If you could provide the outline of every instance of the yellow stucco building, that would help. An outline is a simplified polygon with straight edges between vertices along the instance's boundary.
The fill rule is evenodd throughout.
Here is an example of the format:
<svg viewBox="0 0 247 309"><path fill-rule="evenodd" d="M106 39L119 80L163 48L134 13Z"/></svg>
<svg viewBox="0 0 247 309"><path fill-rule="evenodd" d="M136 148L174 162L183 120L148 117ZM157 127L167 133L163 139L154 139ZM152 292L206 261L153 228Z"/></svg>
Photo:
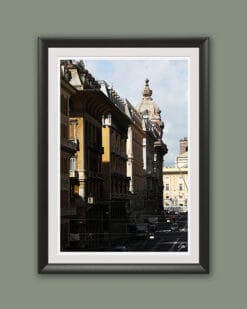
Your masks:
<svg viewBox="0 0 247 309"><path fill-rule="evenodd" d="M171 208L169 207L176 208L183 211L187 211L188 201L188 142L187 138L180 139L180 149L179 154L176 159L174 167L163 167L163 180L164 186L163 197L163 201L164 209Z"/></svg>

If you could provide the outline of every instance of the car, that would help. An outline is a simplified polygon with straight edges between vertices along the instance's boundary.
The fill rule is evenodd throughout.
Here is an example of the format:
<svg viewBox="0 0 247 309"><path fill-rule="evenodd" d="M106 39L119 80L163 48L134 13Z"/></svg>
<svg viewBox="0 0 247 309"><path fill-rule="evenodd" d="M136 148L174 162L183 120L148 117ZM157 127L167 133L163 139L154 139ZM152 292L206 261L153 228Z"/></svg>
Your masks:
<svg viewBox="0 0 247 309"><path fill-rule="evenodd" d="M128 251L127 247L124 245L117 245L113 247L109 250L116 251Z"/></svg>
<svg viewBox="0 0 247 309"><path fill-rule="evenodd" d="M180 228L180 232L188 232L187 227L184 226Z"/></svg>
<svg viewBox="0 0 247 309"><path fill-rule="evenodd" d="M179 227L178 223L174 223L172 224L171 225L170 230L173 231L179 231Z"/></svg>

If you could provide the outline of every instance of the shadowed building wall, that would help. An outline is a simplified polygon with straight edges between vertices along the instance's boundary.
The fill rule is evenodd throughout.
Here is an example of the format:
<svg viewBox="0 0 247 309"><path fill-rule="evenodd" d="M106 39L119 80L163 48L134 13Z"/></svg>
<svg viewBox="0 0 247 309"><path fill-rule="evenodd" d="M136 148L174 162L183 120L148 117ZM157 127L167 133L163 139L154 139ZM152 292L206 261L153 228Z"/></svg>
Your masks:
<svg viewBox="0 0 247 309"><path fill-rule="evenodd" d="M143 119L142 122L142 127L145 134L143 141L143 150L144 172L144 201L146 216L159 215L163 209L163 179L162 175L163 157L167 152L167 148L162 139L164 126L164 123L161 118L161 111L152 97L152 91L149 86L149 80L145 79L145 86L143 92L143 97L141 101L137 106L137 110L141 115Z"/></svg>
<svg viewBox="0 0 247 309"><path fill-rule="evenodd" d="M130 102L126 98L125 103L125 110L127 115L131 118L132 122L128 128L127 151L128 160L127 165L127 175L130 179L130 185L129 189L130 195L130 205L129 214L131 222L138 222L142 220L142 218L144 207L144 181L143 158L143 144L144 132L142 128L142 117L136 110Z"/></svg>
<svg viewBox="0 0 247 309"><path fill-rule="evenodd" d="M76 152L78 148L76 143L75 143L69 139L69 102L70 98L76 91L62 76L61 80L60 117L60 138L61 142L60 161L60 183L61 187L60 192L61 219L61 249L65 248L69 246L70 230L70 225L71 219L76 216L76 209L71 202L71 191L70 168L70 160Z"/></svg>

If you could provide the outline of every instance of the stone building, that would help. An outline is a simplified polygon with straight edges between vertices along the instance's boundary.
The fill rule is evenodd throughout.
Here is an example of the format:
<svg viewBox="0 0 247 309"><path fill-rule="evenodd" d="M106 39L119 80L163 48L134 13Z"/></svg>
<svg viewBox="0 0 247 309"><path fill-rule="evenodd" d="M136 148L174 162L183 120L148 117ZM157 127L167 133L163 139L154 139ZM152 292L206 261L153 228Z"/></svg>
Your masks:
<svg viewBox="0 0 247 309"><path fill-rule="evenodd" d="M142 127L144 132L143 145L144 178L144 196L145 214L146 216L159 215L163 208L163 177L162 175L163 159L168 150L162 139L164 126L164 123L161 119L161 111L152 97L152 91L149 86L149 80L146 79L143 93L143 97L141 101L137 106L137 110L142 117Z"/></svg>
<svg viewBox="0 0 247 309"><path fill-rule="evenodd" d="M140 114L126 98L125 103L125 111L132 121L128 128L127 151L128 162L127 163L127 175L130 179L130 183L129 190L130 205L129 214L131 222L137 222L142 220L144 205L144 182L143 149L143 140L145 136L142 126L142 118Z"/></svg>
<svg viewBox="0 0 247 309"><path fill-rule="evenodd" d="M163 167L163 174L164 190L163 194L164 204L164 209L175 208L181 211L187 211L188 203L188 141L186 137L179 141L179 154L176 158L175 162L174 167Z"/></svg>
<svg viewBox="0 0 247 309"><path fill-rule="evenodd" d="M102 171L104 174L104 192L103 197L108 206L109 226L109 232L111 235L112 240L119 237L123 237L127 230L127 225L129 221L129 210L130 206L129 197L129 190L130 178L127 174L127 162L128 158L126 152L126 147L128 128L131 123L131 120L125 112L124 101L119 96L106 82L101 82L101 89L104 94L109 100L114 108L109 113L104 115L102 119L102 144L104 148L104 153L102 159Z"/></svg>
<svg viewBox="0 0 247 309"><path fill-rule="evenodd" d="M127 99L123 100L105 81L98 81L86 70L83 61L75 61L67 60L61 62L62 81L70 91L66 96L66 112L62 106L61 129L71 149L66 151L66 176L69 181L66 188L66 200L64 191L65 184L61 185L62 202L67 201L74 210L67 219L68 224L66 233L69 237L69 247L84 250L95 250L106 243L114 244L115 240L126 237L129 224L141 222L154 215L158 215L162 208L162 201L163 183L162 172L163 156L168 151L162 140L164 125L160 116L161 112L157 105L152 98L152 93L147 79L143 94L143 98L136 110ZM61 182L64 178L65 170L63 166ZM61 83L61 89L65 86ZM60 154L65 156L64 151ZM66 122L66 129L63 128ZM65 91L61 90L61 95ZM64 140L61 144L63 148ZM64 219L60 222L64 224Z"/></svg>
<svg viewBox="0 0 247 309"><path fill-rule="evenodd" d="M98 206L98 202L102 200L103 180L101 170L101 159L103 151L101 144L101 118L98 113L98 107L105 109L103 104L97 104L100 97L99 92L100 86L85 68L83 62L75 63L70 60L66 61L61 61L61 71L63 77L74 91L71 95L68 101L68 110L69 118L67 132L69 138L77 147L76 151L70 156L69 168L70 180L70 191L71 189L70 203L73 207L75 211L75 215L69 219L69 235L70 239L69 248L83 248L87 240L87 236L92 230L97 234L102 234L103 226L102 216L103 208Z"/></svg>
<svg viewBox="0 0 247 309"><path fill-rule="evenodd" d="M71 177L78 173L79 186L75 186L74 190L80 200L80 205L77 209L77 215L76 219L70 222L71 235L79 235L79 241L76 245L81 247L86 245L89 248L95 248L100 246L109 237L115 238L120 234L125 232L128 220L129 198L129 178L127 175L127 165L126 144L128 129L131 119L126 115L124 103L113 89L112 90L106 82L97 82L93 77L85 68L83 62L73 62L71 61L66 63L66 72L69 71L70 83L77 90L69 99L70 133L70 138L79 145L78 151L74 153L70 160L70 171Z"/></svg>
<svg viewBox="0 0 247 309"><path fill-rule="evenodd" d="M79 179L79 183L78 194L81 200L81 206L78 210L77 219L74 223L74 232L80 233L80 238L81 244L78 246L85 246L88 248L94 248L99 246L104 240L105 234L109 227L108 210L109 206L104 193L106 190L106 177L104 163L102 159L106 150L102 136L102 118L115 110L115 106L105 95L101 90L101 86L85 68L83 62L71 63L71 73L72 77L71 82L78 91L70 98L70 130L71 138L79 141L79 149L72 159L71 169L72 168L78 171Z"/></svg>
<svg viewBox="0 0 247 309"><path fill-rule="evenodd" d="M76 208L72 201L73 191L73 185L77 184L78 180L77 175L73 175L70 179L70 159L74 156L78 149L78 144L69 138L69 105L70 97L77 92L68 82L70 76L67 76L67 81L65 78L64 71L61 75L60 113L60 139L61 143L60 160L60 184L61 188L60 193L61 215L61 248L65 248L69 246L70 238L70 223L73 218L75 218L77 213Z"/></svg>

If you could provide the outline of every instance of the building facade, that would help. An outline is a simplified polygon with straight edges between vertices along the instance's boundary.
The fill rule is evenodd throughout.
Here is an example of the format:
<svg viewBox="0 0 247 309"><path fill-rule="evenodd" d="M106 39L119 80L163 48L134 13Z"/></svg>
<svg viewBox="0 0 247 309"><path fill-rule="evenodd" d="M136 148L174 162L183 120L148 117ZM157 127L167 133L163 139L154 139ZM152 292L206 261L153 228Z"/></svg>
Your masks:
<svg viewBox="0 0 247 309"><path fill-rule="evenodd" d="M102 159L102 169L104 176L104 199L107 203L108 207L107 212L108 213L109 225L108 231L111 239L109 240L113 241L118 238L124 237L127 232L127 225L129 221L129 209L130 205L129 196L129 192L130 178L127 174L127 162L128 158L126 153L128 132L128 128L131 123L131 120L125 112L124 101L119 96L114 89L110 88L106 82L101 82L101 90L111 103L113 107L112 111L102 117L102 144L104 148L104 153Z"/></svg>
<svg viewBox="0 0 247 309"><path fill-rule="evenodd" d="M187 211L188 203L188 142L187 138L184 138L179 141L180 150L178 155L175 161L174 167L163 167L163 174L164 190L163 195L164 205L164 209L175 208L182 211Z"/></svg>
<svg viewBox="0 0 247 309"><path fill-rule="evenodd" d="M81 203L77 210L77 218L71 222L70 226L72 230L71 234L78 235L80 242L76 244L81 247L83 242L88 247L94 249L110 238L115 238L126 230L128 219L129 197L129 178L127 175L127 163L126 146L128 127L131 120L125 113L123 102L114 90L109 87L106 82L97 83L92 76L85 68L83 62L75 63L70 62L67 66L71 73L71 78L70 82L77 90L75 94L70 97L69 105L70 123L70 138L78 143L79 147L78 151L73 155L70 161L71 171L70 169L71 176L78 172L79 186L75 188Z"/></svg>
<svg viewBox="0 0 247 309"><path fill-rule="evenodd" d="M161 119L161 111L152 97L152 91L149 86L149 80L146 78L142 101L137 105L137 110L140 114L142 118L142 128L144 133L143 144L144 179L144 198L145 216L159 215L163 209L163 177L162 175L163 159L168 150L162 139L164 127L164 123Z"/></svg>
<svg viewBox="0 0 247 309"><path fill-rule="evenodd" d="M143 145L143 141L145 134L142 128L142 117L136 110L130 102L126 98L125 103L125 109L126 113L132 121L128 128L127 149L127 155L128 159L127 166L127 175L130 179L129 192L130 205L129 210L130 222L141 222L143 218L142 218L144 206L144 180Z"/></svg>
<svg viewBox="0 0 247 309"><path fill-rule="evenodd" d="M66 232L69 237L69 249L94 250L107 243L113 244L115 240L126 237L129 224L143 222L148 218L158 214L163 208L162 194L163 190L163 179L162 174L163 156L168 151L162 140L164 125L160 115L161 111L151 97L152 93L147 80L143 93L143 98L137 109L126 99L121 99L117 92L104 81L98 81L86 70L83 61L67 61L61 61L62 78L70 89L71 93L66 95L66 113L61 116L62 136L67 138L67 144L72 149L66 150L66 176L69 181L66 187L66 197L64 192L65 181L62 186L65 172L65 168L61 167L62 172L61 181L61 209L66 201L74 210L73 214L66 218L68 224ZM65 148L62 148L61 156L65 156ZM63 128L66 122L66 129ZM60 111L65 111L62 107ZM61 141L62 146L65 141Z"/></svg>
<svg viewBox="0 0 247 309"><path fill-rule="evenodd" d="M73 175L73 180L70 176L70 159L74 156L78 149L78 144L69 138L69 101L71 96L76 92L74 88L64 79L64 75L62 75L61 82L60 110L60 143L61 147L60 152L60 184L61 188L60 192L61 210L61 247L65 248L69 246L70 238L70 223L73 218L75 218L77 213L76 208L72 201L73 191L72 185L78 183L77 175Z"/></svg>

